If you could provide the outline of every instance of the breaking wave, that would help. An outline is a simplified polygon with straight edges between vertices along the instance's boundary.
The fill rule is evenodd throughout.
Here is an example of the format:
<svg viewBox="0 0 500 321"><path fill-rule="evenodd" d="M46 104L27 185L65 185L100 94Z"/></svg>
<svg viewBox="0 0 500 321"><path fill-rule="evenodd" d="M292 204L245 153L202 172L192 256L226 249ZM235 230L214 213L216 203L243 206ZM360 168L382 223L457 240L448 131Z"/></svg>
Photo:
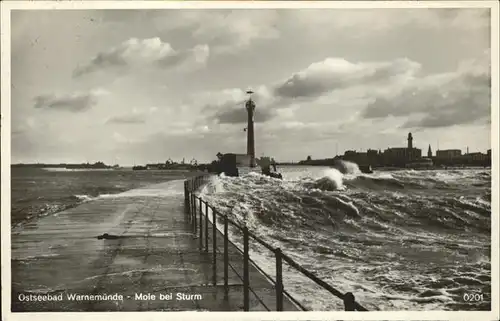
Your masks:
<svg viewBox="0 0 500 321"><path fill-rule="evenodd" d="M461 296L466 291L490 292L490 288L491 176L490 170L418 170L383 171L372 174L362 174L355 164L344 163L342 168L304 168L298 167L282 168L284 179L280 180L254 173L238 177L215 177L200 192L203 198L234 220L245 224L256 234L286 251L300 262L344 291L352 291L357 288L357 298L371 309L398 309L403 306L407 309L463 309L487 309L487 302L465 305ZM305 279L296 278L293 287L296 294L307 298L318 289L304 285ZM328 294L321 308L335 308ZM273 257L267 258L263 250L263 264L272 267ZM340 271L333 267L343 267Z"/></svg>
<svg viewBox="0 0 500 321"><path fill-rule="evenodd" d="M19 213L26 213L21 221L13 222L13 228L18 228L32 220L43 217L55 214L62 211L75 207L85 202L91 201L97 198L89 195L71 195L58 198L56 201L48 202L43 202L43 201L35 203L30 200L32 199L18 200L12 210L14 214Z"/></svg>

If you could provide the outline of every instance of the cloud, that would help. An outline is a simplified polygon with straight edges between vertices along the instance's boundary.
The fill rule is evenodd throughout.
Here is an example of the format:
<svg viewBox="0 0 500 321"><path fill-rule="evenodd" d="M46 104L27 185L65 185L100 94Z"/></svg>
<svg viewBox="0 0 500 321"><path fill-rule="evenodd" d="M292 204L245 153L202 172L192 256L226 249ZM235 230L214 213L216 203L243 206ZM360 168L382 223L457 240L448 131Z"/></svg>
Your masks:
<svg viewBox="0 0 500 321"><path fill-rule="evenodd" d="M380 119L390 117L399 117L403 128L427 127L432 128L489 121L490 113L490 80L489 51L477 59L462 62L455 72L424 74L419 63L406 58L380 62L351 62L341 58L331 57L319 62L313 63L306 68L294 73L283 81L274 84L262 85L255 90L254 99L257 103L255 118L256 123L281 119L284 114L279 110L290 110L288 118L293 118L294 109L307 108L310 112L322 105L331 105L340 108L351 106L349 119ZM214 102L204 107L204 112L208 114L208 118L220 124L238 124L247 122L247 115L244 108L245 92L240 89L227 89L207 96L203 101L209 100Z"/></svg>
<svg viewBox="0 0 500 321"><path fill-rule="evenodd" d="M147 122L150 122L156 118L161 118L161 116L154 116L160 111L158 107L152 106L154 107L137 108L133 108L130 112L123 114L114 116L109 118L106 122L106 124L125 124L123 125L132 124L143 124ZM170 110L167 110L166 112L169 114ZM165 110L163 113L165 116Z"/></svg>
<svg viewBox="0 0 500 321"><path fill-rule="evenodd" d="M246 109L240 108L238 109L234 108L232 109L228 109L222 110L217 112L213 117L218 123L225 124L236 124L247 123L248 118ZM255 109L254 120L256 122L264 122L268 121L272 119L277 115L270 110L262 109Z"/></svg>
<svg viewBox="0 0 500 321"><path fill-rule="evenodd" d="M232 88L223 90L216 92L206 92L196 96L195 100L202 101L211 101L211 103L202 106L202 113L206 114L208 119L220 124L241 124L247 122L247 112L245 107L245 103L249 96L246 91L238 88ZM255 110L254 117L255 122L266 122L280 115L279 109L272 109L272 104L275 100L270 93L266 86L260 86L254 90L254 94L252 94L252 98L256 101L258 106Z"/></svg>
<svg viewBox="0 0 500 321"><path fill-rule="evenodd" d="M328 37L329 33L336 30L341 30L351 37L358 38L382 35L411 26L426 30L445 30L467 31L490 28L490 10L485 8L441 8L383 9L379 9L329 9L291 10L287 14L301 29L305 29L316 36L323 36ZM318 35L317 29L324 31Z"/></svg>
<svg viewBox="0 0 500 321"><path fill-rule="evenodd" d="M390 62L383 62L353 63L341 58L328 58L322 61L314 63L305 69L294 74L278 85L274 89L275 95L285 98L304 98L317 97L337 89L342 89L354 86L369 85L377 85L389 81L395 77L400 77L404 76L409 77L413 76L420 68L419 64L408 59L400 59Z"/></svg>
<svg viewBox="0 0 500 321"><path fill-rule="evenodd" d="M338 37L360 38L385 37L397 30L415 28L429 32L437 30L448 30L460 32L489 28L489 10L482 8L439 9L435 8L391 9L338 9L261 9L161 10L124 10L116 11L107 10L101 13L108 22L132 24L137 29L143 28L144 21L151 22L157 32L165 32L182 33L200 43L208 43L215 54L234 54L248 49L257 44L290 36L300 38L305 36L310 40L331 41L332 33L336 42Z"/></svg>
<svg viewBox="0 0 500 321"><path fill-rule="evenodd" d="M200 10L191 9L187 10L167 10L145 13L153 22L157 30L166 32L171 31L184 33L198 43L208 43L215 54L233 54L248 49L256 43L262 40L277 39L280 35L279 29L277 23L280 19L281 14L278 10L244 9Z"/></svg>
<svg viewBox="0 0 500 321"><path fill-rule="evenodd" d="M391 96L375 98L366 108L363 113L364 118L385 118L389 116L395 116L399 117L406 116L411 117L403 124L403 128L429 128L444 127L462 124L469 124L489 119L491 111L490 103L491 79L489 64L481 60L463 62L456 72L420 77L407 84L402 90L394 92Z"/></svg>
<svg viewBox="0 0 500 321"><path fill-rule="evenodd" d="M86 93L79 92L71 94L59 95L39 95L34 98L35 102L34 108L43 109L58 110L62 110L74 112L80 112L85 111L91 108L97 104L99 97L107 93L102 90L94 90Z"/></svg>
<svg viewBox="0 0 500 321"><path fill-rule="evenodd" d="M255 122L264 122L286 115L290 119L292 111L283 113L283 109L291 109L316 103L321 104L334 103L337 98L342 96L344 101L349 100L360 102L367 101L365 96L369 93L373 95L385 91L392 92L392 86L398 86L415 77L422 67L418 63L405 58L387 62L362 62L354 63L341 58L331 57L321 61L313 63L304 69L294 73L283 81L279 81L273 84L264 84L256 88L253 97L258 104L255 114ZM247 116L243 105L247 97L244 90L238 89L227 89L219 92L206 95L200 101L213 101L204 107L204 111L209 114L210 118L219 123L246 123Z"/></svg>
<svg viewBox="0 0 500 321"><path fill-rule="evenodd" d="M234 53L247 48L256 41L277 38L280 34L275 22L280 18L278 12L273 10L226 10L207 13L208 12L198 13L201 15L196 21L198 25L194 31L193 36L201 41L210 42L216 53Z"/></svg>
<svg viewBox="0 0 500 321"><path fill-rule="evenodd" d="M206 45L199 45L190 49L178 51L174 50L170 44L163 42L160 38L156 37L155 38L143 39L132 38L115 47L99 53L88 63L76 68L74 72L74 77L77 77L105 69L132 66L141 66L154 65L166 68L170 68L183 65L187 63L200 64L204 64L207 60L209 56L209 47Z"/></svg>
<svg viewBox="0 0 500 321"><path fill-rule="evenodd" d="M139 115L125 115L112 117L108 119L106 123L111 124L143 124L146 122L143 115L137 114Z"/></svg>

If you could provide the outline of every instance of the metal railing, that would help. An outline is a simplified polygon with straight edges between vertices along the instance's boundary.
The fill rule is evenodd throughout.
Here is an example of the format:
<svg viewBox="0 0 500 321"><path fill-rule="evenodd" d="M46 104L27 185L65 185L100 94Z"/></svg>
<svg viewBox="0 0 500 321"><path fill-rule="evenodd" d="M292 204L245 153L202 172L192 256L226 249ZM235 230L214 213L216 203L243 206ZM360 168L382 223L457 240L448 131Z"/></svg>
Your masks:
<svg viewBox="0 0 500 321"><path fill-rule="evenodd" d="M229 267L243 283L243 311L250 311L250 291L255 297L268 311L272 311L250 286L249 270L252 265L257 270L274 286L276 299L276 311L283 311L284 300L285 296L298 308L304 311L309 310L285 290L283 282L283 261L335 296L343 301L345 311L369 311L356 302L352 292L342 293L296 262L278 248L275 248L248 230L247 226L242 226L232 220L225 214L220 213L219 211L202 199L194 194L197 190L208 182L210 175L203 175L184 181L185 206L187 218L194 232L199 234L199 248L208 253L209 241L209 224L212 229L212 253L213 275L212 281L213 285L217 285L217 253L221 254L217 247L217 234L221 234L223 238L223 246L224 286L226 298L229 292ZM270 276L251 259L249 253L249 244L250 238L274 253L276 270L274 279ZM229 262L229 247L230 243L243 257L243 275L239 274ZM229 223L243 233L243 250L229 240ZM223 233L217 227L217 217L223 221ZM212 221L209 220L209 208L212 214Z"/></svg>

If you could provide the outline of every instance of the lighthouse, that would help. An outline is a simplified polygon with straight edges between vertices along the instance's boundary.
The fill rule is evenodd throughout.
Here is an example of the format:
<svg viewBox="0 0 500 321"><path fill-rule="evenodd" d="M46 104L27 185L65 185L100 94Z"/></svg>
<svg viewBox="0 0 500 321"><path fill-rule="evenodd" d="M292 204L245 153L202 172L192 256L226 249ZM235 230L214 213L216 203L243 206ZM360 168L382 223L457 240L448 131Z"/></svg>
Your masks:
<svg viewBox="0 0 500 321"><path fill-rule="evenodd" d="M255 156L255 151L254 128L254 117L255 107L256 107L254 102L251 97L248 100L245 105L247 111L248 117L248 121L246 130L247 132L247 154L250 159L249 167L256 167ZM247 91L247 94L251 95L254 92L250 91Z"/></svg>
<svg viewBox="0 0 500 321"><path fill-rule="evenodd" d="M409 133L408 135L407 142L408 140L407 151L407 160L410 161L414 159L413 141L412 133Z"/></svg>
<svg viewBox="0 0 500 321"><path fill-rule="evenodd" d="M408 144L407 146L408 150L412 150L413 148L413 140L412 133L409 133L408 135L407 142L408 140Z"/></svg>

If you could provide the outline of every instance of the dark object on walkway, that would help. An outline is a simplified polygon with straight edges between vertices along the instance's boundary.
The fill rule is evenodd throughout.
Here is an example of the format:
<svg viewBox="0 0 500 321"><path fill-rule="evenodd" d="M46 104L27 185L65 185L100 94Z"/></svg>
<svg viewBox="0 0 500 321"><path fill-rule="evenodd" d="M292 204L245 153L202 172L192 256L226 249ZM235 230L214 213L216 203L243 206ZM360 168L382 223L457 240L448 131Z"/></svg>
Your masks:
<svg viewBox="0 0 500 321"><path fill-rule="evenodd" d="M104 233L104 234L97 236L97 239L116 239L120 238L120 236L114 235L109 235L108 233Z"/></svg>

